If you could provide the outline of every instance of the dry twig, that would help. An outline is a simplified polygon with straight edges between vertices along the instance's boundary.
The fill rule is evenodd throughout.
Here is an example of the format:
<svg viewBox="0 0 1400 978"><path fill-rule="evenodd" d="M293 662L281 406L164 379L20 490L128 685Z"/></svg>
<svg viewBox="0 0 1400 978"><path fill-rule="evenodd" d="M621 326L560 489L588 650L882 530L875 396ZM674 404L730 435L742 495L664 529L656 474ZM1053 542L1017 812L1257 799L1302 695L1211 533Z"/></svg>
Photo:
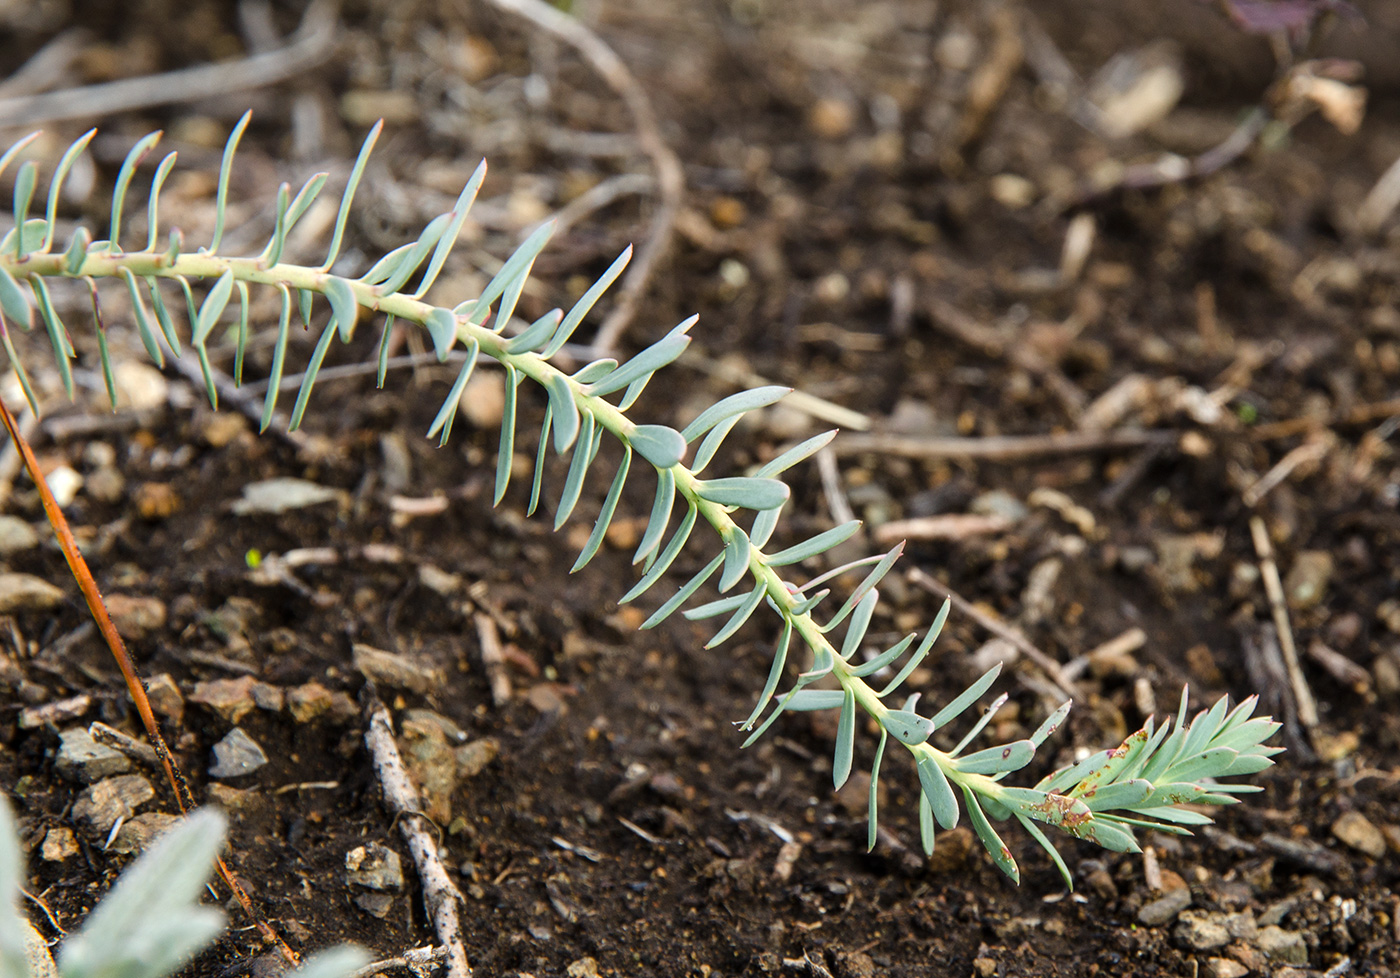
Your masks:
<svg viewBox="0 0 1400 978"><path fill-rule="evenodd" d="M1258 516L1251 516L1250 530L1260 563L1261 572L1288 675L1289 683L1296 705L1298 720L1310 735L1319 721L1315 700L1302 671L1287 610L1284 592L1268 533L1263 520Z"/></svg>
<svg viewBox="0 0 1400 978"><path fill-rule="evenodd" d="M638 144L652 162L660 195L660 205L653 217L647 241L638 251L623 280L618 304L603 322L593 343L596 357L609 355L635 315L639 301L655 267L669 248L684 189L684 173L678 157L662 137L655 112L645 91L624 63L607 44L579 20L540 0L490 0L495 6L527 20L573 47L626 104L633 117Z"/></svg>
<svg viewBox="0 0 1400 978"><path fill-rule="evenodd" d="M230 62L202 65L174 71L51 92L0 99L0 126L30 126L64 120L114 115L123 112L223 95L236 91L267 86L291 78L324 61L332 52L338 13L334 0L319 0L309 7L301 24L285 46Z"/></svg>
<svg viewBox="0 0 1400 978"><path fill-rule="evenodd" d="M1082 698L1071 679L1065 675L1064 668L1055 660L1032 644L1020 630L981 610L948 587L918 568L912 568L908 573L908 578L915 584L934 595L949 600L956 610L972 619L989 632L1009 642L1044 671L1061 691L1071 698Z"/></svg>
<svg viewBox="0 0 1400 978"><path fill-rule="evenodd" d="M473 616L480 646L483 665L488 678L493 704L498 707L506 706L512 695L512 685L506 669L505 658L495 623L491 616L483 612L478 612Z"/></svg>
<svg viewBox="0 0 1400 978"><path fill-rule="evenodd" d="M951 458L980 459L991 461L1016 461L1031 457L1082 454L1169 444L1177 438L1175 432L1160 430L1121 430L1101 432L1072 432L1016 436L962 437L914 437L879 433L850 435L833 442L832 448L839 455L870 453L928 460Z"/></svg>
<svg viewBox="0 0 1400 978"><path fill-rule="evenodd" d="M445 978L471 978L472 972L465 949L458 909L463 899L439 858L436 839L430 820L422 814L419 796L405 769L394 737L391 716L369 683L365 690L367 717L365 742L388 807L394 815L401 835L409 849L423 887L423 900L438 939L446 949Z"/></svg>

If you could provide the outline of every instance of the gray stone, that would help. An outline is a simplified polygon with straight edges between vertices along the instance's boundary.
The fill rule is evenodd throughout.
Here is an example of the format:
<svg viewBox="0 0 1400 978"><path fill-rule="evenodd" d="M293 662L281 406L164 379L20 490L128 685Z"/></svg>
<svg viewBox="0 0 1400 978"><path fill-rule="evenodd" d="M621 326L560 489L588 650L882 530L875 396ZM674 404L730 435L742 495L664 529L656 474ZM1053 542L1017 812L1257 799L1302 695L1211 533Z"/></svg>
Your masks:
<svg viewBox="0 0 1400 978"><path fill-rule="evenodd" d="M72 812L73 818L86 826L96 835L105 839L118 819L129 819L142 804L154 798L155 793L147 778L136 774L128 774L108 778L91 785L75 801Z"/></svg>
<svg viewBox="0 0 1400 978"><path fill-rule="evenodd" d="M1192 903L1191 891L1186 887L1179 887L1168 891L1157 899L1143 905L1139 910L1137 916L1139 921L1145 925L1155 927L1167 924Z"/></svg>
<svg viewBox="0 0 1400 978"><path fill-rule="evenodd" d="M354 848L346 854L345 861L347 883L379 891L397 891L403 887L404 879L399 853L376 842Z"/></svg>
<svg viewBox="0 0 1400 978"><path fill-rule="evenodd" d="M1308 961L1307 947L1302 934L1271 925L1260 930L1255 941L1256 946L1271 960L1289 964L1306 965Z"/></svg>
<svg viewBox="0 0 1400 978"><path fill-rule="evenodd" d="M406 656L393 653L360 643L353 643L353 660L355 668L367 678L378 684L392 688L405 689L424 695L442 687L446 681L442 671L431 667Z"/></svg>
<svg viewBox="0 0 1400 978"><path fill-rule="evenodd" d="M344 491L325 487L306 480L288 477L278 477L245 485L240 499L232 504L232 511L237 515L275 514L330 502L337 502L346 497Z"/></svg>
<svg viewBox="0 0 1400 978"><path fill-rule="evenodd" d="M1219 912L1186 910L1180 914L1175 931L1177 939L1188 948L1195 950L1206 950L1224 946L1230 941L1230 934L1227 928L1224 914Z"/></svg>
<svg viewBox="0 0 1400 978"><path fill-rule="evenodd" d="M73 728L60 732L60 746L55 761L55 768L61 776L84 783L90 783L115 775L125 773L131 769L131 762L125 755L94 740L87 730L82 728Z"/></svg>
<svg viewBox="0 0 1400 978"><path fill-rule="evenodd" d="M980 515L1002 517L1013 522L1018 522L1028 514L1029 510L1025 503L1004 490L990 490L974 498L968 507L970 512Z"/></svg>
<svg viewBox="0 0 1400 978"><path fill-rule="evenodd" d="M369 914L382 919L386 918L392 908L394 898L387 893L369 892L357 894L354 898L354 903Z"/></svg>
<svg viewBox="0 0 1400 978"><path fill-rule="evenodd" d="M1242 978L1247 975L1250 969L1238 962L1225 958L1213 957L1208 959L1203 969L1203 973L1209 978Z"/></svg>
<svg viewBox="0 0 1400 978"><path fill-rule="evenodd" d="M120 502L125 491L125 477L114 467L102 467L91 473L87 478L86 489L88 496L96 502L110 505Z"/></svg>
<svg viewBox="0 0 1400 978"><path fill-rule="evenodd" d="M0 516L0 558L8 557L13 554L39 546L40 537L37 531L26 521L15 516L6 514Z"/></svg>
<svg viewBox="0 0 1400 978"><path fill-rule="evenodd" d="M1284 590L1288 604L1296 610L1306 610L1317 606L1322 602L1334 571L1333 557L1326 551L1310 550L1299 553L1284 582Z"/></svg>
<svg viewBox="0 0 1400 978"><path fill-rule="evenodd" d="M1387 847L1386 840L1381 831L1361 813L1357 811L1351 811L1344 814L1333 823L1331 830L1334 836L1349 847L1374 859L1379 859L1386 854Z"/></svg>
<svg viewBox="0 0 1400 978"><path fill-rule="evenodd" d="M137 815L123 824L109 847L109 851L125 854L136 854L145 850L149 843L178 820L177 816L167 813L152 812Z"/></svg>
<svg viewBox="0 0 1400 978"><path fill-rule="evenodd" d="M267 757L259 745L239 727L234 727L224 738L213 747L214 763L209 769L210 775L216 778L230 778L241 777L252 773L267 763Z"/></svg>
<svg viewBox="0 0 1400 978"><path fill-rule="evenodd" d="M64 601L65 596L63 591L46 580L27 573L0 573L0 614L11 614L25 612L50 610Z"/></svg>

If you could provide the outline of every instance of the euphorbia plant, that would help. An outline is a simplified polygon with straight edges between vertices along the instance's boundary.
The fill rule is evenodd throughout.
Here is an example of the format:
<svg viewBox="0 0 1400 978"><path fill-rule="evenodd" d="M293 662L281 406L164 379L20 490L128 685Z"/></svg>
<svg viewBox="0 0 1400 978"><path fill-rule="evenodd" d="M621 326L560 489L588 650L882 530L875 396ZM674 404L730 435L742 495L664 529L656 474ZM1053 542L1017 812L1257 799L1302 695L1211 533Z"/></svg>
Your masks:
<svg viewBox="0 0 1400 978"><path fill-rule="evenodd" d="M42 323L70 395L75 347L50 298L49 282L63 278L115 283L129 294L135 327L150 358L158 363L190 344L202 365L211 405L219 405L208 344L215 331L231 325L235 342L234 379L240 381L252 333L275 328L252 321L250 290L274 289L281 300L262 422L265 429L274 415L294 317L320 332L291 412L293 429L303 421L319 370L333 341L349 342L359 322L382 318L378 381L383 384L391 328L396 321L425 329L440 362L462 346L461 367L427 434L446 443L467 381L482 358L498 362L506 378L494 497L499 504L511 483L520 393L526 380L543 392L545 407L527 508L532 514L541 501L548 449L570 460L554 516L556 529L574 514L587 474L605 464L599 448L606 434L622 445L601 509L573 570L581 570L598 553L629 478L644 468L655 473L654 505L633 558L642 577L620 600L634 602L659 583L703 522L714 535L715 555L646 619L642 628L657 626L713 581L719 596L683 612L689 619L723 619L706 649L722 645L762 607L778 618L778 632L771 670L750 715L739 724L751 744L784 712L832 709L839 713L832 775L837 788L853 767L859 715L872 717L879 729L869 796L869 840L875 843L879 770L891 737L912 755L920 782L920 824L924 849L933 850L936 826L954 827L963 810L996 865L1015 880L1019 869L991 823L1015 819L1049 852L1068 884L1072 877L1042 829L1045 824L1116 851L1135 851L1137 828L1179 833L1210 820L1198 807L1227 804L1258 787L1217 780L1262 771L1280 749L1263 746L1279 725L1253 715L1253 698L1231 709L1223 698L1188 725L1185 693L1174 723L1148 724L1125 741L1024 788L1004 784L1006 776L1025 767L1070 711L1066 702L1028 738L967 752L992 715L989 709L950 751L934 746L930 735L955 721L987 692L999 671L995 667L931 716L918 712L919 695L900 692L931 648L949 612L946 603L927 631L867 655L866 636L879 599L878 585L894 566L902 548L797 583L788 569L824 554L857 533L855 520L782 548L769 548L790 493L781 475L831 442L833 431L805 440L743 477L707 477L706 470L742 416L782 399L786 388L762 387L723 398L683 428L634 421L629 412L653 376L686 349L694 317L624 363L608 357L566 370L558 356L631 257L626 250L567 313L557 309L527 324L514 317L532 266L554 229L548 222L531 233L480 293L451 307L424 300L442 270L486 172L480 165L450 211L429 221L421 234L354 275L338 260L350 209L380 127L366 138L343 192L328 251L317 266L282 261L288 235L327 185L327 174L317 174L295 193L284 183L277 197L275 231L259 253L237 257L222 251L229 181L246 114L228 140L219 172L213 241L193 249L176 230L161 238L159 193L176 159L173 152L159 161L146 199L147 229L144 247L128 251L121 239L136 169L160 138L156 132L138 141L119 170L105 240L80 227L65 245L53 239L61 183L93 133L72 144L50 182L45 216L34 216L38 175L34 162L23 162L14 185L14 228L0 243L0 336L31 405L38 406L8 329ZM855 568L869 568L860 584L830 611L825 581ZM99 315L96 351L114 403L112 356ZM16 158L23 141L0 158L0 171ZM783 684L802 650L795 678Z"/></svg>

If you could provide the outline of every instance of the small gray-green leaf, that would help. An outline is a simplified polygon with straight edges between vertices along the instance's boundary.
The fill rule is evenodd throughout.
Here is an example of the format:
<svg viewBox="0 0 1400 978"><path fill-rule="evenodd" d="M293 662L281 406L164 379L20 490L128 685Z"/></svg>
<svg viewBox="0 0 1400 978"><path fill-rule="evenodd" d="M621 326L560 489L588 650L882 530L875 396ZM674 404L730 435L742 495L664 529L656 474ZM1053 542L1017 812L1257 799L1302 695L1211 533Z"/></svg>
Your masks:
<svg viewBox="0 0 1400 978"><path fill-rule="evenodd" d="M885 729L902 743L911 746L925 742L935 729L931 720L911 711L899 710L888 713L885 717L883 723Z"/></svg>
<svg viewBox="0 0 1400 978"><path fill-rule="evenodd" d="M861 526L861 520L851 520L817 535L805 541L771 556L767 561L770 566L776 567L794 564L825 552L850 538Z"/></svg>
<svg viewBox="0 0 1400 978"><path fill-rule="evenodd" d="M842 788L849 776L852 767L854 746L856 711L854 692L848 688L844 693L838 724L833 766L833 776L834 788L838 790Z"/></svg>
<svg viewBox="0 0 1400 978"><path fill-rule="evenodd" d="M961 758L957 762L958 769L966 773L995 774L1018 770L1026 765L1035 756L1035 744L1028 739L989 748Z"/></svg>
<svg viewBox="0 0 1400 978"><path fill-rule="evenodd" d="M448 354L457 339L457 318L451 309L436 307L427 314L424 324L433 342L435 355L440 362L445 362Z"/></svg>
<svg viewBox="0 0 1400 978"><path fill-rule="evenodd" d="M917 770L924 796L928 798L933 813L939 825L946 829L951 829L957 825L959 815L957 802L948 779L934 757L924 757L917 763Z"/></svg>
<svg viewBox="0 0 1400 978"><path fill-rule="evenodd" d="M339 337L343 343L348 343L352 336L358 316L359 306L350 282L338 276L328 276L324 285L324 293L329 301L332 309L332 314L337 324Z"/></svg>
<svg viewBox="0 0 1400 978"><path fill-rule="evenodd" d="M703 498L720 505L735 506L758 511L774 509L784 505L790 496L790 489L786 484L774 479L764 479L748 477L731 477L697 482L697 492Z"/></svg>
<svg viewBox="0 0 1400 978"><path fill-rule="evenodd" d="M0 265L0 309L7 318L26 330L32 328L32 308L27 297L9 271Z"/></svg>
<svg viewBox="0 0 1400 978"><path fill-rule="evenodd" d="M686 443L680 432L663 425L638 425L627 437L628 443L651 464L658 469L665 470L679 463L685 457Z"/></svg>
<svg viewBox="0 0 1400 978"><path fill-rule="evenodd" d="M192 342L197 346L203 345L222 315L231 297L234 279L233 271L229 269L224 272L210 289L209 293L199 310L193 333Z"/></svg>

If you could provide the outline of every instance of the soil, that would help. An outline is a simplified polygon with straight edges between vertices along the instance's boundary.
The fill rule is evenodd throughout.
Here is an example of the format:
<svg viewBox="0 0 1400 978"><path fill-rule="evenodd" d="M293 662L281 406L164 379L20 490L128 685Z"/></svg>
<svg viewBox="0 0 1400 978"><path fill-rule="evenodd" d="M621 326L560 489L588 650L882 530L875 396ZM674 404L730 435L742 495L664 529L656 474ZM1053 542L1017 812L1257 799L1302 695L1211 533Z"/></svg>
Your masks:
<svg viewBox="0 0 1400 978"><path fill-rule="evenodd" d="M72 327L84 364L77 407L54 395L33 438L48 469L67 465L86 480L67 509L105 594L158 600L119 603L144 677L170 676L184 707L162 723L197 792L231 811L231 861L264 916L301 952L351 940L387 957L433 941L411 865L364 750L356 644L401 654L433 679L416 690L379 683L410 748L467 742L485 763L436 800L443 849L463 891L467 944L477 975L1079 975L1392 974L1400 970L1400 709L1400 401L1400 223L1361 224L1362 201L1400 151L1400 104L1382 63L1360 129L1344 134L1318 115L1270 127L1247 152L1204 177L1137 189L1116 186L1125 166L1199 154L1224 139L1273 81L1272 49L1207 6L1067 4L606 1L577 6L638 76L687 175L676 238L623 342L633 352L696 312L695 347L640 402L633 416L676 425L734 388L721 369L739 367L859 412L900 444L838 450L839 493L867 523L856 551L875 552L890 520L990 512L1002 521L910 543L901 566L933 575L1069 669L1081 694L1071 720L1026 773L1031 780L1172 710L1185 683L1195 705L1260 692L1290 751L1256 781L1263 789L1187 840L1150 832L1143 857L1058 839L1077 881L1072 894L1029 838L1004 832L1023 874L1018 888L998 873L965 828L942 834L931 859L918 852L917 780L905 763L883 765L882 842L865 852L865 781L831 792L832 717L788 716L748 751L736 730L766 677L775 628L761 617L711 652L705 622L635 630L659 599L616 605L634 577L629 544L649 508L649 480L632 480L617 530L590 569L567 574L608 483L595 476L568 528L551 533L552 512L525 519L529 477L491 508L496 436L485 399L442 450L422 438L454 376L435 365L319 382L299 445L198 404L203 393L169 372L155 405L105 414L90 329ZM380 114L388 125L346 239L352 254L373 257L412 238L486 155L493 166L465 242L435 295L469 297L527 226L610 176L650 173L625 107L574 50L487 6L360 2L341 10L334 57L280 86L103 119L89 191L66 216L99 227L121 155L139 133L162 126L182 159L161 216L206 241L219 146L246 105L256 110L233 186L236 248L259 249L278 183L326 168L342 181L361 135ZM8 615L0 691L0 777L24 829L36 926L73 930L126 862L74 814L82 787L55 771L60 730L100 720L136 734L134 710L52 545L5 558L71 595L58 609ZM88 27L61 86L246 54L265 14L275 34L293 30L301 10L220 3L113 5L59 1L9 9L0 63L8 74L67 25ZM1185 93L1164 120L1116 139L1072 117L1079 102L1046 73L1052 48L1083 78L1117 54L1178 65ZM629 241L642 242L656 199L634 189L567 229L541 259L523 318L572 301ZM1006 652L972 616L956 612L914 687L944 703ZM1286 677L1249 521L1259 516L1271 540L1318 721L1310 726ZM998 736L1026 736L1059 701L1039 666L1012 655L999 683ZM736 472L823 426L804 412L779 408L740 429L715 469ZM995 438L1075 432L1161 432L1159 440L998 458L967 453ZM265 974L271 958L236 905L229 934L188 968L189 976ZM280 475L344 491L331 502L277 514L233 514L245 485ZM244 677L237 722L270 760L244 777L211 778L211 750L234 726L213 693ZM373 842L402 853L407 884L384 900L346 881L346 855ZM889 638L930 622L941 601L897 572L873 627ZM831 526L833 497L802 467L779 543ZM1400 15L1379 2L1329 35L1324 54L1365 57ZM497 703L481 653L483 621L501 636L510 695ZM22 725L23 712L85 694L92 700L57 722ZM1185 885L1192 911L1147 923L1142 908ZM379 324L364 325L335 365L373 360ZM543 398L529 394L518 449L528 472ZM6 510L44 529L33 489L17 480ZM117 349L138 350L114 292L106 315ZM49 162L91 122L55 124ZM1294 954L1264 955L1270 926L1297 937ZM53 830L73 830L76 852L44 856ZM272 345L255 341L247 374L265 377ZM45 391L58 392L37 346L29 367ZM172 794L148 771L158 795L143 811L174 811ZM270 556L325 550L282 571ZM304 364L315 336L295 341L289 363ZM255 307L255 328L275 323L276 303ZM709 558L697 546L673 577Z"/></svg>

